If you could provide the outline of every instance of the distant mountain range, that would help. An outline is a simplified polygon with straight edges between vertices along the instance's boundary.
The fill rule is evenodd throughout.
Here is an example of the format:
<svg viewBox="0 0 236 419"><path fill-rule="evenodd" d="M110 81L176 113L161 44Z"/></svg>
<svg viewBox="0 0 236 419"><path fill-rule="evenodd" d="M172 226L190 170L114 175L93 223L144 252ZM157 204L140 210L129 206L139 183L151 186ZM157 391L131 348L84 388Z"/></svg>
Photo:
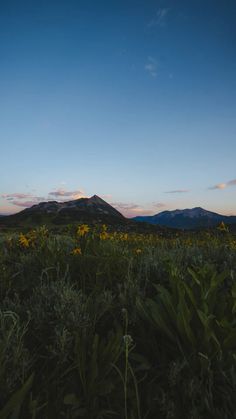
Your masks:
<svg viewBox="0 0 236 419"><path fill-rule="evenodd" d="M146 231L154 227L161 229L165 227L179 229L195 229L209 227L214 227L220 224L222 221L227 224L236 224L236 216L224 216L198 207L191 209L164 211L152 216L138 216L131 219L127 219L117 210L97 195L95 195L90 198L81 198L76 200L64 202L51 201L38 203L15 214L7 216L1 216L0 221L1 225L12 226L47 224L61 225L68 224L75 222L106 223L112 225L129 226L135 230L135 225L138 230L142 229Z"/></svg>
<svg viewBox="0 0 236 419"><path fill-rule="evenodd" d="M204 209L200 207L196 207L191 209L176 210L170 211L164 211L152 216L138 216L133 218L134 221L145 222L150 224L169 227L173 228L186 229L192 229L208 227L214 227L218 225L222 222L229 224L236 224L236 216L226 216L215 213Z"/></svg>

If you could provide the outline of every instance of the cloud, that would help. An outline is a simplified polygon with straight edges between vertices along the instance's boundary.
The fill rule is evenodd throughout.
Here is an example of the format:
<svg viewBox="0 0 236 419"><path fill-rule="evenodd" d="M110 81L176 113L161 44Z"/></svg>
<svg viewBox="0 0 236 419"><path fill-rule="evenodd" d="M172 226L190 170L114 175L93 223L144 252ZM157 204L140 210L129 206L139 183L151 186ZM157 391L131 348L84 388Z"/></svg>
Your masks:
<svg viewBox="0 0 236 419"><path fill-rule="evenodd" d="M231 180L225 183L220 183L210 187L207 189L214 190L222 190L228 187L232 186L236 186L236 179L232 179L234 180Z"/></svg>
<svg viewBox="0 0 236 419"><path fill-rule="evenodd" d="M2 194L1 197L2 198L8 201L11 205L23 207L24 208L29 207L45 200L45 198L41 196L35 196L31 194L19 193L12 193L10 194Z"/></svg>
<svg viewBox="0 0 236 419"><path fill-rule="evenodd" d="M7 200L18 199L24 199L28 198L32 196L31 194L17 193L12 193L10 194L2 194L1 196L2 198Z"/></svg>
<svg viewBox="0 0 236 419"><path fill-rule="evenodd" d="M140 208L140 206L136 204L130 203L114 202L110 204L115 207L120 209L121 210L133 210L139 208Z"/></svg>
<svg viewBox="0 0 236 419"><path fill-rule="evenodd" d="M132 203L113 202L113 203L110 204L113 206L125 216L128 217L134 217L138 215L149 215L153 214L154 211L150 209L147 209L140 205Z"/></svg>
<svg viewBox="0 0 236 419"><path fill-rule="evenodd" d="M156 77L158 73L157 74L158 67L158 63L153 57L149 56L148 58L148 62L146 63L144 69L145 67L145 69L151 76L155 78Z"/></svg>
<svg viewBox="0 0 236 419"><path fill-rule="evenodd" d="M112 195L110 194L107 194L103 195L99 195L102 199L107 200L111 200L112 199Z"/></svg>
<svg viewBox="0 0 236 419"><path fill-rule="evenodd" d="M84 194L82 190L67 191L64 189L60 189L53 191L49 192L48 197L48 198L43 197L41 196L37 196L33 194L29 193L8 193L10 194L5 193L0 195L0 197L9 202L11 205L20 207L25 208L30 207L34 205L44 201L48 201L51 197L59 198L59 202L60 201L70 200L81 198Z"/></svg>
<svg viewBox="0 0 236 419"><path fill-rule="evenodd" d="M84 192L80 190L71 191L67 191L64 189L61 188L54 191L49 192L48 196L52 196L56 198L62 198L66 197L72 199L78 199L82 197L84 197Z"/></svg>
<svg viewBox="0 0 236 419"><path fill-rule="evenodd" d="M208 188L209 189L213 190L216 189L225 189L227 187L226 183L221 183L219 184L218 184Z"/></svg>
<svg viewBox="0 0 236 419"><path fill-rule="evenodd" d="M23 201L19 200L20 201L16 201L18 200L10 202L14 205L26 208L26 207L28 208L33 206L34 205L39 203L40 202L44 201L46 200L42 197L35 197L31 200L27 201Z"/></svg>
<svg viewBox="0 0 236 419"><path fill-rule="evenodd" d="M156 11L156 16L149 22L147 26L150 28L159 26L160 27L164 27L166 24L166 17L169 12L170 9L168 8L159 8L157 12Z"/></svg>
<svg viewBox="0 0 236 419"><path fill-rule="evenodd" d="M31 206L44 200L44 197L40 197L32 195L33 194L17 193L12 193L10 194L2 194L1 197L2 198L8 201L9 201L10 204L23 207Z"/></svg>
<svg viewBox="0 0 236 419"><path fill-rule="evenodd" d="M159 202L153 202L152 205L154 208L162 208L166 206L166 204Z"/></svg>
<svg viewBox="0 0 236 419"><path fill-rule="evenodd" d="M173 194L177 193L175 194L182 193L187 193L191 191L187 189L179 189L175 190L165 191L165 193Z"/></svg>

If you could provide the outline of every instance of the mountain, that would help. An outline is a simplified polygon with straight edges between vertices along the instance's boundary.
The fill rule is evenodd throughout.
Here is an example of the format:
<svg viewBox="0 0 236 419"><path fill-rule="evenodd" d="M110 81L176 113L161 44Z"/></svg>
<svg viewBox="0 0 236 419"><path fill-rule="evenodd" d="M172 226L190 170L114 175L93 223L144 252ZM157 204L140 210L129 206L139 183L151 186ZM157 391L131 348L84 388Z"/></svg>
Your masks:
<svg viewBox="0 0 236 419"><path fill-rule="evenodd" d="M200 207L189 209L168 211L164 211L152 216L140 216L133 218L134 221L150 223L150 224L183 229L191 229L207 227L214 227L218 225L222 222L229 224L236 224L236 216L226 216L215 213L204 209Z"/></svg>
<svg viewBox="0 0 236 419"><path fill-rule="evenodd" d="M224 216L198 207L190 209L167 211L162 212L152 216L139 216L132 219L127 219L117 210L97 195L95 195L90 198L81 198L76 200L64 202L51 201L38 203L15 214L0 217L0 223L1 227L17 227L38 225L42 224L53 225L63 225L75 222L102 223L117 226L133 231L163 231L167 232L166 228L188 229L192 229L218 226L222 221L226 224L232 224L232 229L236 228L236 216Z"/></svg>
<svg viewBox="0 0 236 419"><path fill-rule="evenodd" d="M50 201L37 204L23 210L18 213L4 217L4 224L10 225L47 223L50 222L54 224L66 224L74 221L93 222L118 222L122 224L126 219L122 214L109 204L98 196L95 195L90 198L81 198L76 200L64 202Z"/></svg>

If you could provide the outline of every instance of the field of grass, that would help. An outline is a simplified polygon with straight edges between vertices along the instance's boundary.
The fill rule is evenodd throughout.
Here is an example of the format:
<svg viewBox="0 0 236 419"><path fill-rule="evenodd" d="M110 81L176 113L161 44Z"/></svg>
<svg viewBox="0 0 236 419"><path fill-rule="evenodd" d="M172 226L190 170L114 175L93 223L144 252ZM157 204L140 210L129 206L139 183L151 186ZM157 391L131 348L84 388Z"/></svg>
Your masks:
<svg viewBox="0 0 236 419"><path fill-rule="evenodd" d="M0 419L74 419L78 418L93 419L113 418L126 419L236 419L236 238L223 227L214 231L173 235L165 238L158 235L112 232L103 225L89 229L85 224L76 228L72 226L57 234L49 231L44 227L22 233L4 233L0 237Z"/></svg>

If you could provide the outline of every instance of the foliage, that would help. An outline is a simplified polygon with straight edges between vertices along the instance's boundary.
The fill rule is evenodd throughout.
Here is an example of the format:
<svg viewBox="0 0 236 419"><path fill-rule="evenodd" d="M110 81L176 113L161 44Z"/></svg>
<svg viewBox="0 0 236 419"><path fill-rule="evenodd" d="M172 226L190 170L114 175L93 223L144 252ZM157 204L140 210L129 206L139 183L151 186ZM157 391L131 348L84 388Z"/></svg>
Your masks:
<svg viewBox="0 0 236 419"><path fill-rule="evenodd" d="M107 226L72 225L59 234L42 227L33 230L10 234L6 232L0 236L0 419L45 419L58 418L75 419L79 418L94 419L116 418L133 419L232 419L236 417L236 239L224 225L210 232L174 233L165 238L156 234L138 234L121 231L114 232Z"/></svg>

